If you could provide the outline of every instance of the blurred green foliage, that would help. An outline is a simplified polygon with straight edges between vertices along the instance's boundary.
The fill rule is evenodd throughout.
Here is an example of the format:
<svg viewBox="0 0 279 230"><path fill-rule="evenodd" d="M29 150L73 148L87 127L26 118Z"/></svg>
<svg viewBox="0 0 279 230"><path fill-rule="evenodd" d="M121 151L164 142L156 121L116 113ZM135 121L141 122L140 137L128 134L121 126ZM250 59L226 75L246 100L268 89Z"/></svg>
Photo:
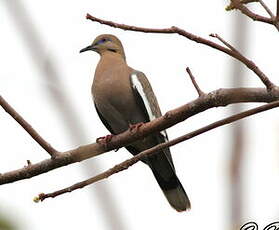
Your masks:
<svg viewBox="0 0 279 230"><path fill-rule="evenodd" d="M0 213L0 230L16 230L17 228L15 226L8 217L7 217L2 213Z"/></svg>

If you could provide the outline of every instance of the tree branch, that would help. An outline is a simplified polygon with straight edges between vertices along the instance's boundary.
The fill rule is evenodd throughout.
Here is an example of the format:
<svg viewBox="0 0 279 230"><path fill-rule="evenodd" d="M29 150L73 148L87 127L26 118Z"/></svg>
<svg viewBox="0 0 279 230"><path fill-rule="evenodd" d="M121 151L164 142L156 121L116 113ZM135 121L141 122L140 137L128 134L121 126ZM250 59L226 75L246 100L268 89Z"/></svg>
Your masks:
<svg viewBox="0 0 279 230"><path fill-rule="evenodd" d="M269 8L262 0L258 0L259 2L266 11L270 16L273 21L275 18L274 14L272 12Z"/></svg>
<svg viewBox="0 0 279 230"><path fill-rule="evenodd" d="M259 69L251 60L249 60L245 57L235 48L226 41L221 37L217 34L210 34L211 37L215 37L216 38L220 41L231 50L238 56L240 60L245 60L251 67L250 69L253 69L258 70L258 73L256 73L262 81L267 87L267 89L273 89L271 88L276 86L274 85L273 85L265 74L261 71ZM249 68L248 65L246 66Z"/></svg>
<svg viewBox="0 0 279 230"><path fill-rule="evenodd" d="M95 143L82 146L59 154L53 159L47 159L37 163L24 167L20 169L0 174L0 185L5 184L24 179L30 178L60 167L70 164L82 161L120 147L125 146L150 134L164 130L197 114L211 108L222 106L224 106L235 103L252 102L271 102L279 99L279 89L275 88L271 91L268 91L264 88L228 88L226 89L221 89L213 91L198 98L182 106L168 112L163 116L156 119L141 126L137 132L131 132L128 130L118 135L115 135L106 147L100 144Z"/></svg>
<svg viewBox="0 0 279 230"><path fill-rule="evenodd" d="M231 0L232 4L233 2L234 8L235 8L239 10L245 15L249 17L255 21L258 21L270 24L273 24L273 22L270 18L266 17L256 14L251 11L238 0Z"/></svg>
<svg viewBox="0 0 279 230"><path fill-rule="evenodd" d="M189 75L193 85L194 85L195 88L199 96L200 97L206 94L201 90L196 81L195 78L192 73L189 67L187 67L186 70Z"/></svg>
<svg viewBox="0 0 279 230"><path fill-rule="evenodd" d="M217 34L216 33L214 34L210 34L209 36L216 38L231 50L240 55L240 52L235 48L227 42Z"/></svg>
<svg viewBox="0 0 279 230"><path fill-rule="evenodd" d="M240 3L245 4L247 4L255 2L259 2L259 0L240 0ZM233 3L231 1L230 5L228 5L225 9L228 11L235 9L236 9Z"/></svg>
<svg viewBox="0 0 279 230"><path fill-rule="evenodd" d="M211 130L225 125L255 114L272 109L279 106L279 101L275 101L243 112L236 114L208 125L189 133L167 142L159 144L151 148L146 150L131 158L122 162L122 163L116 165L112 168L98 175L91 178L75 184L69 187L50 193L45 194L43 193L39 194L38 197L34 197L34 201L42 201L47 198L51 197L51 198L79 189L96 182L109 177L117 173L127 169L142 159L157 153L164 148L172 146L192 138L196 136Z"/></svg>
<svg viewBox="0 0 279 230"><path fill-rule="evenodd" d="M4 110L18 122L26 131L43 149L49 153L52 158L55 158L59 152L50 145L47 141L42 138L39 134L27 121L10 106L4 98L0 95L0 106L2 106Z"/></svg>
<svg viewBox="0 0 279 230"><path fill-rule="evenodd" d="M185 37L191 40L211 47L227 54L232 57L233 57L238 60L244 64L257 75L267 88L268 90L272 90L275 86L261 70L253 62L242 55L226 47L224 47L218 44L211 41L195 35L177 27L173 26L171 28L157 29L151 28L147 28L132 26L123 24L119 24L111 21L107 21L102 19L97 18L87 13L86 18L90 20L113 27L125 30L140 32L149 33L176 33Z"/></svg>
<svg viewBox="0 0 279 230"><path fill-rule="evenodd" d="M251 11L238 0L231 0L231 5L229 5L234 7L228 7L231 8L237 9L239 10L245 15L249 17L255 21L258 21L274 25L277 30L279 31L279 25L278 21L274 18L271 17L271 18L266 17L256 14Z"/></svg>

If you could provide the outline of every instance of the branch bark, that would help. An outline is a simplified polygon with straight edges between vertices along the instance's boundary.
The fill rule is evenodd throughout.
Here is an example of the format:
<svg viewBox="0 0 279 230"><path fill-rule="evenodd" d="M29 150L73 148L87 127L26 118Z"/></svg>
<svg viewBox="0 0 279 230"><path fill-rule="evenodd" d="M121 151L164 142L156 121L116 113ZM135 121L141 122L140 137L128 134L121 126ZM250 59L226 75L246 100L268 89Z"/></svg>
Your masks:
<svg viewBox="0 0 279 230"><path fill-rule="evenodd" d="M22 126L22 127L38 144L46 151L47 151L52 158L55 158L59 152L50 145L47 141L43 139L35 129L18 113L12 108L4 98L0 95L0 104L7 113Z"/></svg>
<svg viewBox="0 0 279 230"><path fill-rule="evenodd" d="M231 5L234 7L231 7L240 10L242 13L250 18L255 21L258 21L270 24L275 26L275 27L279 32L279 24L275 17L265 17L252 12L252 11L249 10L241 1L237 0L231 0ZM263 7L262 2L260 2ZM267 10L266 8L263 9Z"/></svg>
<svg viewBox="0 0 279 230"><path fill-rule="evenodd" d="M200 97L206 94L200 89L200 88L195 79L195 78L192 73L189 67L186 67L186 69L187 73L188 73L193 85L195 88L199 96Z"/></svg>
<svg viewBox="0 0 279 230"><path fill-rule="evenodd" d="M270 17L273 21L275 18L274 14L272 12L269 8L262 0L258 0L259 2L265 10L270 16Z"/></svg>
<svg viewBox="0 0 279 230"><path fill-rule="evenodd" d="M248 88L220 89L206 94L202 94L199 98L180 107L166 113L165 115L143 125L139 128L138 132L131 132L128 130L118 135L114 136L110 142L105 145L95 143L79 147L56 155L50 159L45 160L35 164L31 164L18 170L8 172L0 175L0 184L5 184L20 180L29 178L72 163L78 162L127 145L148 135L168 128L178 123L183 121L192 116L211 108L221 106L225 106L229 104L244 102L271 102L279 99L279 88L272 83L268 78L253 62L242 55L234 48L219 38L218 39L225 44L225 47L211 41L195 35L177 27L173 27L164 29L152 29L119 24L109 21L102 20L87 14L87 19L111 26L126 30L137 31L149 33L176 33L196 42L206 45L223 52L239 60L250 69L255 72L265 85L267 89L261 88ZM58 152L53 147L53 150L47 150L48 146L42 145L43 139L37 134L38 143L48 151ZM2 103L4 110L6 105ZM17 120L17 116L12 117ZM32 138L36 139L36 135Z"/></svg>
<svg viewBox="0 0 279 230"><path fill-rule="evenodd" d="M239 53L234 50L231 49L220 45L204 38L197 36L182 29L174 26L167 28L159 29L139 27L122 24L117 23L110 21L100 19L89 14L87 14L85 18L102 24L121 29L126 30L139 32L150 33L165 33L169 34L174 33L181 35L193 41L206 45L210 47L218 50L227 54L232 57L233 57L241 62L245 65L256 74L267 88L268 90L272 90L275 86L264 73L260 69L255 63Z"/></svg>
<svg viewBox="0 0 279 230"><path fill-rule="evenodd" d="M252 102L270 102L279 100L279 89L275 87L272 91L268 91L264 88L229 88L225 89L221 89L213 91L198 98L182 106L167 112L165 115L143 125L139 128L138 132L131 132L128 130L120 134L113 137L109 143L105 146L95 143L82 146L59 154L53 159L47 159L37 163L29 165L20 169L0 174L0 184L5 184L24 179L30 178L63 166L82 161L89 158L97 156L108 151L122 147L152 133L158 132L166 129L176 124L185 120L190 117L214 107L224 106L235 103Z"/></svg>
<svg viewBox="0 0 279 230"><path fill-rule="evenodd" d="M138 154L135 156L116 165L112 168L89 179L75 184L69 187L50 193L45 194L43 193L39 194L38 197L34 197L34 201L42 201L47 198L53 198L60 195L82 188L86 186L94 183L103 179L105 179L117 173L127 169L139 161L144 158L152 155L167 147L169 147L187 140L206 132L224 125L229 124L233 122L258 113L272 109L279 106L279 101L275 101L262 106L257 107L234 115L218 121L210 124L206 126L194 131L172 140L164 143L159 144Z"/></svg>

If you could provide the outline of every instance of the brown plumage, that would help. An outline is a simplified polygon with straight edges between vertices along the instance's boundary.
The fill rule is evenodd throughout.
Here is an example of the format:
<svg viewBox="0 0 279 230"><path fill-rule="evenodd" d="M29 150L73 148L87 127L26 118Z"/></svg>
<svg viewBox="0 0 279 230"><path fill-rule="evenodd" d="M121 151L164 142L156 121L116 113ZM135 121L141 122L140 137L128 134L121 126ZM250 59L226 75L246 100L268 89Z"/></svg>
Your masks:
<svg viewBox="0 0 279 230"><path fill-rule="evenodd" d="M92 50L100 54L100 60L96 68L92 88L92 95L97 112L100 118L108 130L113 134L118 134L126 130L132 125L143 122L147 122L161 116L161 112L156 98L149 82L145 75L141 72L135 70L127 65L123 47L119 39L113 35L105 34L97 37L91 45L81 50L81 52ZM169 149L167 148L154 155L143 160L151 169L158 183L171 206L178 211L183 211L190 208L190 202L179 180L176 175L175 170ZM137 141L126 147L133 155L137 154L160 143L167 141L167 133L164 131L157 134L151 135L143 139Z"/></svg>

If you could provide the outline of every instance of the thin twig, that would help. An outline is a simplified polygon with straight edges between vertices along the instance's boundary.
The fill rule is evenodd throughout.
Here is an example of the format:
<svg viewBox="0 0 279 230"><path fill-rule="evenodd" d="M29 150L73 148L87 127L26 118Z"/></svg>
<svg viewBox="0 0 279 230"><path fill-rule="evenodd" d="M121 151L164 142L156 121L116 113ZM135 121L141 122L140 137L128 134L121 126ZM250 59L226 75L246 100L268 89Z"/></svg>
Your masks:
<svg viewBox="0 0 279 230"><path fill-rule="evenodd" d="M137 132L126 131L118 135L115 135L109 143L106 148L102 145L94 143L78 147L78 148L58 154L57 158L51 159L47 159L37 163L33 163L32 165L15 170L0 174L0 185L3 184L12 183L12 182L29 178L45 173L54 169L78 162L94 157L111 150L125 146L148 135L164 130L188 118L211 108L237 103L254 102L269 102L279 100L279 89L277 88L270 92L263 88L229 88L225 89L220 89L213 91L186 104L168 112L165 115L151 121L142 125Z"/></svg>
<svg viewBox="0 0 279 230"><path fill-rule="evenodd" d="M93 21L98 22L98 23L110 26L116 28L120 28L124 30L128 30L137 32L152 33L175 33L172 28L159 29L153 28L148 28L132 26L124 24L114 23L116 22L100 19L91 15L88 13L87 12L86 19Z"/></svg>
<svg viewBox="0 0 279 230"><path fill-rule="evenodd" d="M55 158L59 152L55 149L45 140L39 134L25 119L12 108L4 98L0 95L0 104L7 113L16 120L35 141L45 150L49 153L52 158Z"/></svg>
<svg viewBox="0 0 279 230"><path fill-rule="evenodd" d="M275 26L275 27L279 32L279 25L278 21L275 20L271 18L262 16L254 13L251 11L238 0L231 0L231 3L234 7L235 8L239 10L245 15L249 17L255 21L258 21L270 24Z"/></svg>
<svg viewBox="0 0 279 230"><path fill-rule="evenodd" d="M236 9L240 10L241 12L252 19L256 21L265 22L263 23L273 24L273 23L272 19L256 14L251 11L245 6L241 3L240 4L239 0L231 0L231 1Z"/></svg>
<svg viewBox="0 0 279 230"><path fill-rule="evenodd" d="M260 0L241 0L239 1L243 4L247 4L255 2L258 2ZM230 5L228 5L225 9L228 11L235 9L235 7L233 3L231 1Z"/></svg>
<svg viewBox="0 0 279 230"><path fill-rule="evenodd" d="M50 193L45 194L43 193L39 194L34 200L38 201L38 200L42 201L45 199L50 197L53 198L62 194L74 191L74 190L79 189L96 182L109 177L112 175L127 169L142 159L157 153L164 148L172 146L192 138L196 136L211 130L225 125L255 114L272 109L279 106L279 101L276 101L242 112L234 115L218 121L210 124L194 131L179 137L167 142L159 144L149 149L142 152L135 156L116 165L112 168L98 175L91 178L75 184L69 187Z"/></svg>
<svg viewBox="0 0 279 230"><path fill-rule="evenodd" d="M274 14L272 12L269 8L262 0L258 0L259 2L269 15L270 15L271 19L273 19L274 21L275 17Z"/></svg>
<svg viewBox="0 0 279 230"><path fill-rule="evenodd" d="M249 64L253 66L254 65L257 69L257 66L250 60L246 59L247 58L243 56L240 51L239 51L230 44L217 34L210 34L211 37L215 37L216 38L220 41L231 50L237 55L239 56L239 59L244 60L245 60L245 58L248 62L246 63ZM258 75L260 78L261 76L261 78L263 82L267 80L267 84L269 81L269 80L266 75L265 76L262 72L260 76ZM274 85L273 86L274 88Z"/></svg>
<svg viewBox="0 0 279 230"><path fill-rule="evenodd" d="M209 40L203 38L195 35L177 27L173 26L170 28L157 29L151 28L146 28L133 26L122 24L116 23L111 21L107 21L102 19L97 18L87 13L86 18L90 20L113 27L125 30L140 32L149 33L176 33L185 37L191 40L211 47L227 54L230 56L235 58L244 64L257 75L267 88L268 90L272 90L275 86L264 73L260 70L258 66L256 66L254 62L228 48L222 46Z"/></svg>
<svg viewBox="0 0 279 230"><path fill-rule="evenodd" d="M276 21L278 24L279 20L279 0L277 0L277 4L276 17Z"/></svg>
<svg viewBox="0 0 279 230"><path fill-rule="evenodd" d="M213 33L208 36L210 36L216 38L220 41L226 46L233 51L239 54L240 54L240 52L226 41L222 38L216 33L214 35Z"/></svg>
<svg viewBox="0 0 279 230"><path fill-rule="evenodd" d="M197 92L200 97L204 95L206 94L201 90L196 81L195 78L192 73L189 67L186 67L186 70L189 75L192 82Z"/></svg>

